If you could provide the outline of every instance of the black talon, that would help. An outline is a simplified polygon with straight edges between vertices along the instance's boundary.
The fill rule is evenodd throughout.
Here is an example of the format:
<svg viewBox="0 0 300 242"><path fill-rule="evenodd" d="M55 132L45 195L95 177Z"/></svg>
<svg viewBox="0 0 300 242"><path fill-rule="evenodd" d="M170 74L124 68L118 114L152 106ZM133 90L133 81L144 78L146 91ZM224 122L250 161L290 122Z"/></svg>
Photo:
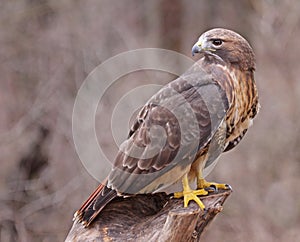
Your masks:
<svg viewBox="0 0 300 242"><path fill-rule="evenodd" d="M232 191L233 190L231 186L229 184L225 184L226 188Z"/></svg>
<svg viewBox="0 0 300 242"><path fill-rule="evenodd" d="M218 191L218 187L214 185L209 186L214 189L215 193L219 192Z"/></svg>
<svg viewBox="0 0 300 242"><path fill-rule="evenodd" d="M213 185L209 186L211 187L206 187L205 190L209 192L213 192L214 193L218 191L218 189Z"/></svg>

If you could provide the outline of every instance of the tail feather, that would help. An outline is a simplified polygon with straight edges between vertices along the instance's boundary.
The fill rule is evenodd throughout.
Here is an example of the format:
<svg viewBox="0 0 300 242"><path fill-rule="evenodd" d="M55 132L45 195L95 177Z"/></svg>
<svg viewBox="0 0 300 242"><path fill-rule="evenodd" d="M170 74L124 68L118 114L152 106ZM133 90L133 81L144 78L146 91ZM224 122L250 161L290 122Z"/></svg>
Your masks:
<svg viewBox="0 0 300 242"><path fill-rule="evenodd" d="M78 211L75 212L73 221L74 220L80 222L85 226L83 227L88 227L102 210L110 201L116 197L117 197L117 193L116 191L109 188L105 185L104 184L100 184L96 189L90 196L83 204Z"/></svg>

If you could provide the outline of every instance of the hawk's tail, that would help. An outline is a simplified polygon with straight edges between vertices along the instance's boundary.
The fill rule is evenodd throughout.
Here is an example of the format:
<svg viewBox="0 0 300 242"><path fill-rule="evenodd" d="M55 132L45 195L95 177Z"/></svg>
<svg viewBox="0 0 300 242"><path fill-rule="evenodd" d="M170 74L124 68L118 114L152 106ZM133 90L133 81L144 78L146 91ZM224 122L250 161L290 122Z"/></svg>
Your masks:
<svg viewBox="0 0 300 242"><path fill-rule="evenodd" d="M85 226L83 227L88 227L90 224L97 216L108 203L117 196L117 192L116 191L109 188L105 185L104 184L100 184L97 188L83 204L80 209L75 212L73 220L80 222Z"/></svg>

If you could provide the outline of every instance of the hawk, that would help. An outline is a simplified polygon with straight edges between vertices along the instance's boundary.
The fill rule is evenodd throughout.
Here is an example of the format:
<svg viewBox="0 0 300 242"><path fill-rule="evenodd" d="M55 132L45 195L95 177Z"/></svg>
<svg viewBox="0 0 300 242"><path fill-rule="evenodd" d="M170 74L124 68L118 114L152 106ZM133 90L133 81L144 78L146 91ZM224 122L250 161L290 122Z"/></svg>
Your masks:
<svg viewBox="0 0 300 242"><path fill-rule="evenodd" d="M184 208L188 206L189 201L194 200L202 210L205 207L198 196L208 194L211 190L222 189L230 189L230 185L208 182L204 179L206 171L212 169L221 153L231 150L241 141L259 110L258 94L254 78L255 64L254 52L248 42L240 35L233 31L221 28L216 28L203 33L192 48L192 54L199 54L200 58L192 67L179 77L165 86L148 101L138 114L130 131L127 140L121 145L112 169L105 182L101 184L75 214L74 219L83 223L84 226L88 226L108 203L116 197L121 196L125 197L140 193L173 192L175 198L184 198ZM174 188L180 184L180 190Z"/></svg>

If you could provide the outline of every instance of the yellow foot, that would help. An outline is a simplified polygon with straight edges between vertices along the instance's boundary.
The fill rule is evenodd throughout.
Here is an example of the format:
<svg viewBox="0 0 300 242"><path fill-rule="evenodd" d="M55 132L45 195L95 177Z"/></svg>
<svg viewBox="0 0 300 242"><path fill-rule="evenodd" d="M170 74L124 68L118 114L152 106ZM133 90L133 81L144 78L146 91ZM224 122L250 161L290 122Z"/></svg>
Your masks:
<svg viewBox="0 0 300 242"><path fill-rule="evenodd" d="M203 189L198 189L200 190L191 190L180 192L178 192L174 193L174 197L177 198L185 197L184 198L184 207L188 207L188 205L189 201L194 200L199 206L203 211L205 207L205 206L197 196L202 195L207 195L208 193L207 191Z"/></svg>
<svg viewBox="0 0 300 242"><path fill-rule="evenodd" d="M197 188L200 189L204 189L208 191L218 191L218 189L226 190L230 190L232 189L230 185L226 184L222 184L211 182L207 182L205 179L201 178L203 179L199 179L197 184Z"/></svg>

